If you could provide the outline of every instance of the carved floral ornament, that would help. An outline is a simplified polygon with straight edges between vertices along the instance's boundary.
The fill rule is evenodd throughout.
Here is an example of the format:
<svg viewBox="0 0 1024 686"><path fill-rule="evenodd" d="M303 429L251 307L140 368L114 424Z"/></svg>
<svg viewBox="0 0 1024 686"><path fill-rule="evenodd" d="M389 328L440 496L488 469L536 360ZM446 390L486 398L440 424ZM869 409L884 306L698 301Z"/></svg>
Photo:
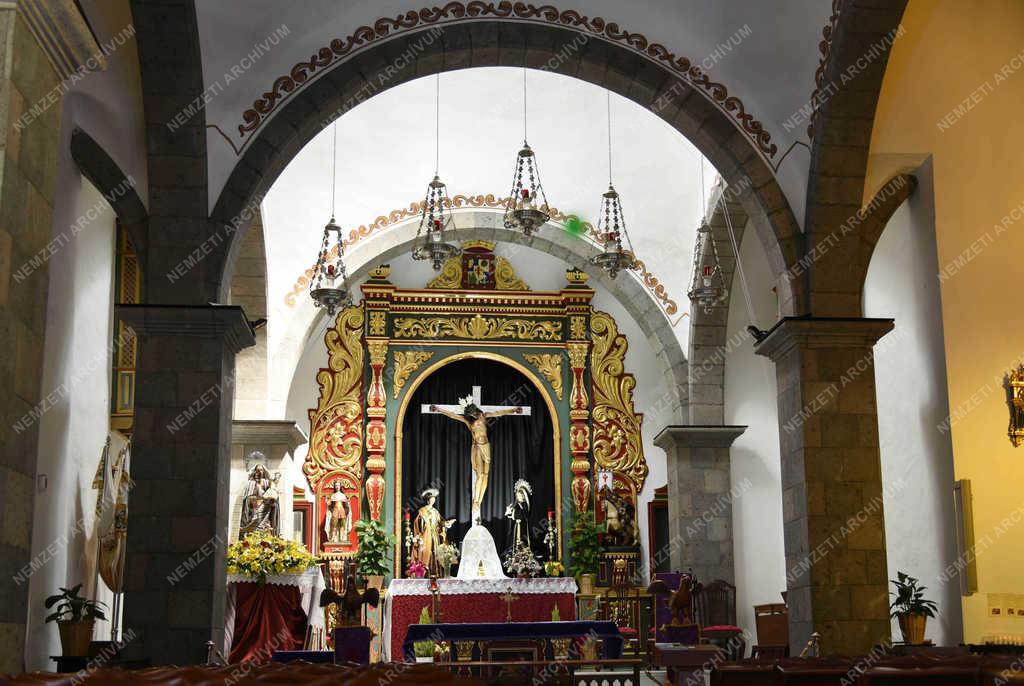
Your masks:
<svg viewBox="0 0 1024 686"><path fill-rule="evenodd" d="M469 2L449 2L444 5L411 10L393 17L381 17L371 24L359 27L346 38L335 38L305 61L296 63L287 74L279 76L243 114L237 129L243 141L240 151L280 105L300 90L316 76L369 46L400 34L421 31L427 27L476 19L506 20L560 27L616 44L660 65L686 85L704 94L707 100L732 119L739 127L766 161L770 163L778 151L764 125L749 112L741 99L731 94L723 83L711 80L701 68L686 57L675 54L662 44L651 41L643 34L622 29L620 25L597 16L589 17L575 10L562 10L551 5L536 5L520 2L486 2L476 0Z"/></svg>
<svg viewBox="0 0 1024 686"><path fill-rule="evenodd" d="M383 230L419 216L423 208L423 201L412 201L408 207L393 210L386 215L380 215L371 223L351 229L342 243L346 251L360 242L367 239ZM643 260L637 260L634 271L666 315L670 317L678 313L678 304L668 293L664 285L658 277L648 270ZM456 195L451 198L451 206L455 209L505 209L509 198L486 194L482 195ZM298 297L306 293L314 269L309 268L297 278L291 289L284 297L285 304L290 308L296 307ZM441 283L454 283L457 276L461 277L461 261L453 257L442 269L442 273L428 287L433 288L447 288ZM528 290L516 288L512 277L504 278L504 268L499 264L498 278L505 282L504 290ZM570 217L554 207L549 207L552 222L563 223ZM582 222L586 235L596 242L601 238L594 226L589 222Z"/></svg>
<svg viewBox="0 0 1024 686"><path fill-rule="evenodd" d="M325 342L328 352L328 367L320 370L316 377L320 387L320 395L317 408L309 411L311 428L309 449L302 469L314 490L322 478L330 472L339 471L346 473L358 483L361 479L361 459L363 443L363 392L364 351L361 339L365 316L361 307L349 307L337 316L337 325L325 333Z"/></svg>

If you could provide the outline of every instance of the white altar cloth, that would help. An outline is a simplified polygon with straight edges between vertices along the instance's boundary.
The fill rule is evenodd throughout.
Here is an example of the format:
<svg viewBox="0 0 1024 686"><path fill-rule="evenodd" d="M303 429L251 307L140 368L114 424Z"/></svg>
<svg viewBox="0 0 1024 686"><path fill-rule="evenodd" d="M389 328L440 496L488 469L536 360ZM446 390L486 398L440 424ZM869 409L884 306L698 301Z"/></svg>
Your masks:
<svg viewBox="0 0 1024 686"><path fill-rule="evenodd" d="M463 539L457 578L466 580L482 578L491 579L506 580L492 534L482 525L477 524L471 527ZM481 562L483 567L483 574L478 573Z"/></svg>
<svg viewBox="0 0 1024 686"><path fill-rule="evenodd" d="M324 612L319 603L321 594L326 587L325 580L319 567L314 567L298 574L267 575L266 584L298 586L300 593L300 601L302 609L306 613L313 643L308 649L322 648L325 623ZM236 594L236 583L253 583L257 581L252 577L239 574L228 574L227 579L227 605L225 615L225 624L224 645L225 655L230 655L234 629Z"/></svg>

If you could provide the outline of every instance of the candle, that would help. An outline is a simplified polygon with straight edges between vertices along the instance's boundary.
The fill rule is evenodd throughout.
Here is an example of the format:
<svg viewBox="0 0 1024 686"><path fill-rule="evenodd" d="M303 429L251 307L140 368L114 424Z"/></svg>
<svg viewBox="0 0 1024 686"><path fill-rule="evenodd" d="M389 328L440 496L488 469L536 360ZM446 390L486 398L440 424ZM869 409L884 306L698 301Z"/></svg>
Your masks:
<svg viewBox="0 0 1024 686"><path fill-rule="evenodd" d="M553 519L553 510L549 510L548 513L548 519Z"/></svg>
<svg viewBox="0 0 1024 686"><path fill-rule="evenodd" d="M408 521L410 520L411 516L411 514L409 510L407 509L404 514L405 514L405 520Z"/></svg>

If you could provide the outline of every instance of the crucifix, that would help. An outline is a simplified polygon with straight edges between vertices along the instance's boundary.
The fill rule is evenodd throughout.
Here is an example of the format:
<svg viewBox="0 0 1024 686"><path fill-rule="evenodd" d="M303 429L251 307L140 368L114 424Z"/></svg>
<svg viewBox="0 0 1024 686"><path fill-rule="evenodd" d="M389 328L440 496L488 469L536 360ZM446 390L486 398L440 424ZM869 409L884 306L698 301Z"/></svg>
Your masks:
<svg viewBox="0 0 1024 686"><path fill-rule="evenodd" d="M506 602L507 610L506 623L512 623L511 606L512 602L517 601L520 597L512 594L512 585L509 585L508 589L501 597Z"/></svg>
<svg viewBox="0 0 1024 686"><path fill-rule="evenodd" d="M472 433L471 463L473 474L472 503L472 522L479 525L482 501L487 488L490 466L491 452L487 429L489 420L505 415L514 414L530 416L532 409L527 406L481 405L481 386L473 386L471 394L465 398L461 398L458 405L421 405L421 413L430 414L441 414L466 425Z"/></svg>

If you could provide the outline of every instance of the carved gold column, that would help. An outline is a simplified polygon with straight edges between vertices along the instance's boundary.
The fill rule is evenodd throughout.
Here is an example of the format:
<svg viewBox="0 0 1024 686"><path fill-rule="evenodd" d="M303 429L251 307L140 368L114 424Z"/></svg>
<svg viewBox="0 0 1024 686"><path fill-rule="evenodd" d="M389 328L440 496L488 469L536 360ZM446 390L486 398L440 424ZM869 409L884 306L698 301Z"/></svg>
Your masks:
<svg viewBox="0 0 1024 686"><path fill-rule="evenodd" d="M379 521L385 492L385 481L383 476L386 466L385 456L386 444L386 394L383 381L383 372L386 361L388 345L387 339L367 340L371 373L371 377L367 392L367 455L366 466L368 474L366 484L366 495L369 506L371 519Z"/></svg>
<svg viewBox="0 0 1024 686"><path fill-rule="evenodd" d="M386 465L385 457L387 440L386 419L387 394L384 383L384 370L386 364L389 340L387 334L387 316L394 287L387 279L391 268L387 265L380 265L371 271L369 280L361 286L366 313L366 324L365 341L369 359L370 377L366 395L367 432L366 439L366 470L368 474L365 485L365 491L371 519L377 521L381 519L386 487L384 476Z"/></svg>
<svg viewBox="0 0 1024 686"><path fill-rule="evenodd" d="M589 348L589 343L585 341L576 341L567 344L573 381L570 397L570 445L572 460L570 468L573 475L571 486L572 498L578 512L586 512L589 508L591 486L589 452L590 454L589 401L584 378Z"/></svg>
<svg viewBox="0 0 1024 686"><path fill-rule="evenodd" d="M570 467L573 476L570 491L577 512L588 512L591 495L591 466L590 399L587 389L586 371L590 349L589 330L590 305L594 291L587 286L588 274L574 268L566 271L567 286L561 292L565 304L568 323L567 349L572 377L572 385L569 397L569 408L570 426L569 437L572 459Z"/></svg>

